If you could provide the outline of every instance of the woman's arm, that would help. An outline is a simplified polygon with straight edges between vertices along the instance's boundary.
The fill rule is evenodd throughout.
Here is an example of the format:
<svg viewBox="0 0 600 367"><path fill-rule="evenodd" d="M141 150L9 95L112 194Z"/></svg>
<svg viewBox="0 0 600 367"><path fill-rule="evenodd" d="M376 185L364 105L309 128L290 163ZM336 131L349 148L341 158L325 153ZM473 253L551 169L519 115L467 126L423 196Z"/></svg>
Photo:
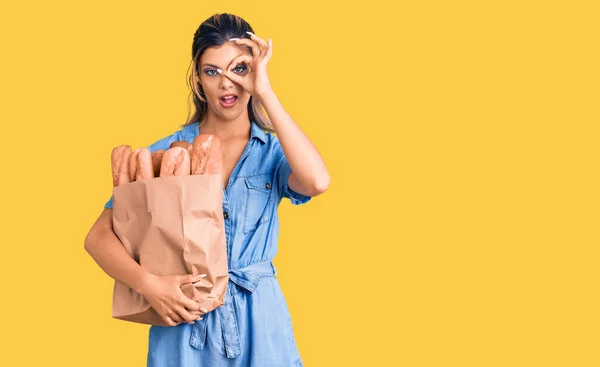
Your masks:
<svg viewBox="0 0 600 367"><path fill-rule="evenodd" d="M121 281L137 292L141 294L148 277L149 273L132 258L116 235L113 230L112 215L112 209L105 208L95 223L86 237L84 247L85 249L105 272L114 279Z"/></svg>
<svg viewBox="0 0 600 367"><path fill-rule="evenodd" d="M271 87L267 71L267 65L272 55L272 40L265 41L251 32L247 32L251 38L236 38L230 39L238 45L245 45L251 48L253 55L243 54L238 56L232 60L227 70L216 69L217 71L241 86L255 98L259 100L266 111L273 125L285 157L292 171L286 184L295 192L312 197L324 192L329 186L330 178L322 158L313 144L282 106ZM250 71L243 76L232 72L231 68L240 63L244 63L248 65Z"/></svg>
<svg viewBox="0 0 600 367"><path fill-rule="evenodd" d="M271 90L259 96L259 100L264 107L273 125L283 151L292 169L288 184L291 189L301 194L312 197L316 196L322 193L329 187L330 177L324 162L316 148L305 134L283 107L276 96L274 92Z"/></svg>
<svg viewBox="0 0 600 367"><path fill-rule="evenodd" d="M156 276L147 271L132 258L114 232L112 225L112 209L106 207L86 237L84 246L86 250L106 273L114 279L122 282L144 297L159 315L164 323L169 326L174 326L182 322L192 323L196 320L201 319L200 315L207 312L199 303L185 296L180 288L182 284L200 281L207 274L202 274L194 276L190 274L165 276Z"/></svg>

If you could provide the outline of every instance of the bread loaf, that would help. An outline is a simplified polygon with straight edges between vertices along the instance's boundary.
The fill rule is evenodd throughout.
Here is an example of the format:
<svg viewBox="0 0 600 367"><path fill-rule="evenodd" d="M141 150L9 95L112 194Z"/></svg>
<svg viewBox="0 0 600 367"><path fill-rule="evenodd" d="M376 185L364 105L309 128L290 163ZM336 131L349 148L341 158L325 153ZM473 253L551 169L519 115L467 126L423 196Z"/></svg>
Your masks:
<svg viewBox="0 0 600 367"><path fill-rule="evenodd" d="M154 178L154 174L152 158L150 150L145 147L140 149L137 157L138 163L138 169L137 174L135 180L137 181Z"/></svg>
<svg viewBox="0 0 600 367"><path fill-rule="evenodd" d="M191 174L220 174L222 165L222 144L220 139L216 135L208 134L199 134L194 140L192 145L191 164Z"/></svg>
<svg viewBox="0 0 600 367"><path fill-rule="evenodd" d="M161 169L161 167L163 156L165 152L164 150L158 150L152 153L152 163L154 175L154 177L159 177Z"/></svg>
<svg viewBox="0 0 600 367"><path fill-rule="evenodd" d="M139 168L139 163L137 158L141 149L142 148L136 148L131 154L129 160L129 177L131 182L135 181Z"/></svg>
<svg viewBox="0 0 600 367"><path fill-rule="evenodd" d="M193 145L185 141L176 141L172 143L171 142L170 148L177 147L181 147L187 149L189 154L191 155Z"/></svg>
<svg viewBox="0 0 600 367"><path fill-rule="evenodd" d="M176 146L169 149L164 153L160 173L160 177L171 176L177 176L190 175L190 157L187 149L180 146Z"/></svg>
<svg viewBox="0 0 600 367"><path fill-rule="evenodd" d="M129 159L132 152L132 149L130 145L121 145L112 149L111 158L111 163L113 182L113 188L120 185L131 181L129 177Z"/></svg>

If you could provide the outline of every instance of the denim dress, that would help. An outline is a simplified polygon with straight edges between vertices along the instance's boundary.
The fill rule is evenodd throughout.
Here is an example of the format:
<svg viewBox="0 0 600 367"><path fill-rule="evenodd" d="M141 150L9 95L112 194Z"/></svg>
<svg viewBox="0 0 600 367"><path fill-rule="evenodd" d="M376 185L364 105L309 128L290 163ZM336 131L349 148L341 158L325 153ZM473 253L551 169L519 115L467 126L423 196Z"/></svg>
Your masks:
<svg viewBox="0 0 600 367"><path fill-rule="evenodd" d="M295 341L289 312L272 261L277 252L279 227L277 207L283 198L289 198L293 206L309 202L310 197L294 192L288 185L288 178L292 171L276 136L263 131L255 122L251 120L251 137L231 174L227 187L223 192L223 207L229 274L225 304L206 314L192 325L185 322L173 327L150 326L147 362L148 367L187 366L217 367L222 366L251 366L262 367L303 366ZM195 122L147 147L150 151L167 150L172 142L182 140L191 143L199 133L199 123ZM112 208L113 196L104 207Z"/></svg>

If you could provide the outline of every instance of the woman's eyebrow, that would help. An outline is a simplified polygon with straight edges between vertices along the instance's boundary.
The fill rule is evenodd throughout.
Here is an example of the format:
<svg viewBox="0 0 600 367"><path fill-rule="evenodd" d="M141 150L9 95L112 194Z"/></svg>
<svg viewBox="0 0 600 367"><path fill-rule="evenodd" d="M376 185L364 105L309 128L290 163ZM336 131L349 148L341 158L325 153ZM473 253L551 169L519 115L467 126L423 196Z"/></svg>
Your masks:
<svg viewBox="0 0 600 367"><path fill-rule="evenodd" d="M200 67L209 66L217 68L221 68L218 66L210 63L206 63L204 64ZM232 61L228 62L231 63L231 62ZM232 60L233 62L233 59Z"/></svg>

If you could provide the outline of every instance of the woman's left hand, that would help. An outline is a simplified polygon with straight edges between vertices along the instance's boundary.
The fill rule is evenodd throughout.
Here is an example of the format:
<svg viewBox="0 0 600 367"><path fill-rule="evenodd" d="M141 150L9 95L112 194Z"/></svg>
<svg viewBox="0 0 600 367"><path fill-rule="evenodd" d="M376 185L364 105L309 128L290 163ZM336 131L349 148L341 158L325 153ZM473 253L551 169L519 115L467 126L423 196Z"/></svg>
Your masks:
<svg viewBox="0 0 600 367"><path fill-rule="evenodd" d="M235 58L228 67L228 70L223 70L221 73L234 82L239 84L249 93L254 97L257 98L272 90L267 72L267 65L272 55L272 41L270 38L268 43L252 33L248 32L252 39L242 38L233 40L236 44L249 46L252 50L253 56L245 54ZM242 62L249 68L248 72L243 75L238 74L232 71Z"/></svg>

